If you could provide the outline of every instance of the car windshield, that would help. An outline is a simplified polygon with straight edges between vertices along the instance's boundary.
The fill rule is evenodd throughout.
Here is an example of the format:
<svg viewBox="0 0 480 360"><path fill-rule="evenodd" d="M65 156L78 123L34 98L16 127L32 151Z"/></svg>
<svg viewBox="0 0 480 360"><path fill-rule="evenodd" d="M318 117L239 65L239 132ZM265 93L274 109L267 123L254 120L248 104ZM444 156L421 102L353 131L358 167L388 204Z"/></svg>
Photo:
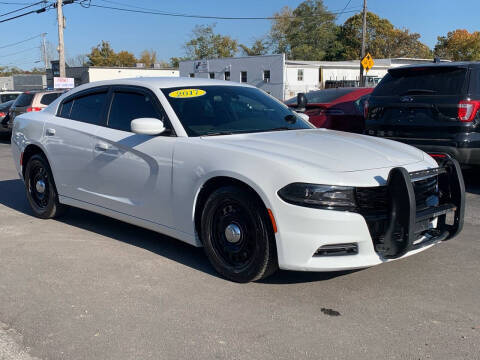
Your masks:
<svg viewBox="0 0 480 360"><path fill-rule="evenodd" d="M163 89L162 90L189 136L219 135L283 130L304 129L312 128L309 124L303 120L287 107L272 98L258 89L240 86L219 86L182 87Z"/></svg>
<svg viewBox="0 0 480 360"><path fill-rule="evenodd" d="M312 104L319 103L329 103L341 97L342 97L355 90L358 90L358 88L337 88L333 89L329 89L308 92L305 95L307 99L308 103ZM290 99L285 102L288 105L292 105L297 104L297 97L295 97Z"/></svg>

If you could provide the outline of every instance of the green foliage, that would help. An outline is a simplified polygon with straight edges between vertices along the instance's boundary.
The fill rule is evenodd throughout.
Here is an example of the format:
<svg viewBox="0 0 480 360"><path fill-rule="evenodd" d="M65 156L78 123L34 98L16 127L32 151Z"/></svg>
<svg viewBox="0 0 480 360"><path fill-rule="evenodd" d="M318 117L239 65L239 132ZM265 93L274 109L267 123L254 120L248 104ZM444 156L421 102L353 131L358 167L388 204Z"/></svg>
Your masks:
<svg viewBox="0 0 480 360"><path fill-rule="evenodd" d="M416 33L410 33L408 30L395 28L387 19L381 18L374 13L368 12L367 19L366 50L375 58L407 57L428 58L432 56L431 50L424 44L419 41L420 35ZM339 40L343 48L337 57L348 60L360 58L362 35L362 14L356 14L345 21L341 28L339 35Z"/></svg>
<svg viewBox="0 0 480 360"><path fill-rule="evenodd" d="M238 42L230 37L214 33L214 25L197 25L192 32L191 38L185 45L186 54L188 58L199 59L209 59L216 58L233 57L236 53L238 49Z"/></svg>
<svg viewBox="0 0 480 360"><path fill-rule="evenodd" d="M438 37L438 41L434 50L436 56L457 61L463 60L464 61L473 61L480 60L480 32L478 31L470 33L466 30L462 29L458 29L448 33L447 36Z"/></svg>
<svg viewBox="0 0 480 360"><path fill-rule="evenodd" d="M141 54L138 62L143 63L148 67L151 67L153 64L158 63L157 55L155 51L151 50L143 50Z"/></svg>
<svg viewBox="0 0 480 360"><path fill-rule="evenodd" d="M116 64L117 66L126 67L133 67L136 65L137 61L136 57L131 53L127 51L120 51L120 52L116 54Z"/></svg>
<svg viewBox="0 0 480 360"><path fill-rule="evenodd" d="M88 59L88 65L93 66L116 66L117 62L117 57L115 51L111 47L109 42L102 40L101 44L97 45L98 46L92 48L91 53L87 55Z"/></svg>
<svg viewBox="0 0 480 360"><path fill-rule="evenodd" d="M253 56L264 55L268 53L268 46L265 40L263 39L257 39L251 47L245 46L247 45L241 44L239 45L242 50L243 54L246 56Z"/></svg>

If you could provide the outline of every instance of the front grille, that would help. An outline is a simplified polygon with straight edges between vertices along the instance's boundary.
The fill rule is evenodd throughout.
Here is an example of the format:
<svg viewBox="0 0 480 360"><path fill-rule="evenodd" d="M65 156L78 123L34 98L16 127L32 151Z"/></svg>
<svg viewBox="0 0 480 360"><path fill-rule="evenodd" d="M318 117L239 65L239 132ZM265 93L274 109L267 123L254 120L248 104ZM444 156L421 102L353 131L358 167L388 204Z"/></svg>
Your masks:
<svg viewBox="0 0 480 360"><path fill-rule="evenodd" d="M383 243L383 239L389 223L389 212L390 204L387 186L379 186L377 187L369 187L357 188L355 194L358 210L365 218L369 228L370 233L375 244ZM438 175L417 179L412 183L414 191L417 211L421 211L433 206L437 206L439 202L438 179ZM394 229L393 239L400 239L403 237L402 228Z"/></svg>

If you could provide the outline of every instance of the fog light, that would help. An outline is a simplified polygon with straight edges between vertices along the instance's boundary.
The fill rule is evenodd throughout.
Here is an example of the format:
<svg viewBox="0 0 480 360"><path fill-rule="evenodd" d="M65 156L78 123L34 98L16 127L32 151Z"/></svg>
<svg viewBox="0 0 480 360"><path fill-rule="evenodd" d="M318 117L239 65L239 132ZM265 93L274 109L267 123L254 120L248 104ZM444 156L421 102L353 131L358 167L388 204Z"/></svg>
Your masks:
<svg viewBox="0 0 480 360"><path fill-rule="evenodd" d="M325 245L321 247L317 250L313 256L337 256L354 255L358 254L358 247L357 243L347 243L345 244L333 244Z"/></svg>

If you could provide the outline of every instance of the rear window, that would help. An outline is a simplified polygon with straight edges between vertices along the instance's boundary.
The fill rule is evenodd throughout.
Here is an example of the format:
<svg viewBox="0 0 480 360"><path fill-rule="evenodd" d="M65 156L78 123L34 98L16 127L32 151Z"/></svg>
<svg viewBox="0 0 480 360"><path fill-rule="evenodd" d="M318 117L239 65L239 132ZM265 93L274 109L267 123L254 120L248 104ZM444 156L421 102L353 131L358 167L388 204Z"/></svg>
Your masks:
<svg viewBox="0 0 480 360"><path fill-rule="evenodd" d="M34 94L28 93L23 93L16 99L15 104L14 102L15 107L26 107L31 105L33 100Z"/></svg>
<svg viewBox="0 0 480 360"><path fill-rule="evenodd" d="M375 89L372 96L392 96L415 95L457 95L462 93L465 81L467 69L463 68L442 66L435 68L431 67L419 68L398 69L390 70Z"/></svg>
<svg viewBox="0 0 480 360"><path fill-rule="evenodd" d="M61 95L61 93L48 93L43 95L40 101L41 104L45 105L49 105Z"/></svg>
<svg viewBox="0 0 480 360"><path fill-rule="evenodd" d="M329 103L339 98L348 94L357 89L355 88L338 88L334 89L330 89L309 92L305 94L307 99L308 103ZM295 97L290 99L285 102L288 105L292 105L297 103L297 98Z"/></svg>
<svg viewBox="0 0 480 360"><path fill-rule="evenodd" d="M0 99L2 103L7 102L13 100L14 100L20 95L18 94L2 94L0 97Z"/></svg>
<svg viewBox="0 0 480 360"><path fill-rule="evenodd" d="M63 103L59 116L96 125L104 125L103 120L103 111L108 93L106 92L95 93L84 95L69 101Z"/></svg>

